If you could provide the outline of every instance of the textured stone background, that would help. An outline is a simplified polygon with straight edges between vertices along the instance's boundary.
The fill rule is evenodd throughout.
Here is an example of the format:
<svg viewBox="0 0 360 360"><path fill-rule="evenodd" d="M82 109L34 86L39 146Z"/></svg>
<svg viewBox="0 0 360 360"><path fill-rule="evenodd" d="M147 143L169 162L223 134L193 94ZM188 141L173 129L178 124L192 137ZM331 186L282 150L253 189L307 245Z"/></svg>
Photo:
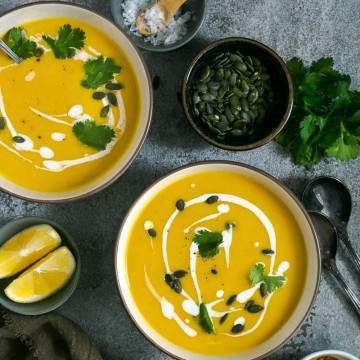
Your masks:
<svg viewBox="0 0 360 360"><path fill-rule="evenodd" d="M196 52L208 42L222 37L238 35L257 39L276 49L286 59L296 55L310 61L322 56L333 56L338 68L352 75L355 88L360 86L359 60L360 56L360 0L209 0L207 18L197 38L183 48L174 52L162 54L144 53L152 76L157 75L161 76L161 85L155 94L155 109L151 131L142 151L124 176L109 188L88 199L65 205L40 205L20 200L5 194L0 194L0 218L9 218L21 215L34 215L47 217L61 223L78 240L83 262L83 271L79 287L73 296L59 311L77 322L91 335L106 360L132 359L136 360L169 359L143 338L129 319L118 296L115 284L113 265L113 251L116 232L128 207L141 191L158 177L179 166L199 160L212 159L230 159L254 165L279 178L297 193L301 192L306 181L320 174L332 175L344 180L351 189L354 202L354 209L349 228L350 238L360 253L360 235L358 230L360 221L360 160L344 163L326 160L310 171L293 165L288 155L274 142L257 150L245 153L231 153L217 149L206 144L189 128L176 96L185 68ZM328 275L324 274L316 303L309 318L295 337L269 359L298 359L312 351L331 348L346 350L360 357L360 334L359 321L334 282ZM360 297L360 282L347 258L340 252L338 260L339 266ZM110 1L95 0L73 1L87 5L110 17ZM0 13L23 3L32 1L14 0L0 0Z"/></svg>

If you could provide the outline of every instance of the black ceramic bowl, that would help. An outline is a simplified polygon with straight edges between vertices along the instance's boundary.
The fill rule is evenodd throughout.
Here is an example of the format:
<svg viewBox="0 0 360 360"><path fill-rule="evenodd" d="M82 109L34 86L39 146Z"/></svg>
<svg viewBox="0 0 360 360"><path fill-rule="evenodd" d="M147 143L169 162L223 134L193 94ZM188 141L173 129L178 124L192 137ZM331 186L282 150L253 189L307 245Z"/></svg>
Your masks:
<svg viewBox="0 0 360 360"><path fill-rule="evenodd" d="M184 77L182 89L182 96L183 106L187 117L191 125L200 136L209 143L223 149L236 151L249 150L264 145L269 142L282 130L289 118L293 103L293 85L290 74L285 63L279 55L273 50L260 42L245 38L235 37L219 40L209 45L196 56L191 63ZM239 51L244 55L256 56L267 69L271 78L271 84L274 95L274 99L267 111L265 119L261 127L256 128L254 134L237 138L226 136L222 139L216 137L194 112L194 108L192 100L191 91L194 79L206 63L213 59L215 55L222 51Z"/></svg>

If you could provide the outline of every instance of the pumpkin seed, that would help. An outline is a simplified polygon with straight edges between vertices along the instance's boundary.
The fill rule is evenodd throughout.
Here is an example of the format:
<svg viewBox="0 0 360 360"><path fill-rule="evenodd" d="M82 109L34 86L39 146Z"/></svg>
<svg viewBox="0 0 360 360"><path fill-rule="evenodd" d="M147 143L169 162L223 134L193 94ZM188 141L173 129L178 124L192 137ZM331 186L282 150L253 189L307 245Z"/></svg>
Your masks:
<svg viewBox="0 0 360 360"><path fill-rule="evenodd" d="M165 274L165 281L168 286L177 293L181 293L182 291L182 286L180 280L173 275L174 274L167 274L169 273Z"/></svg>
<svg viewBox="0 0 360 360"><path fill-rule="evenodd" d="M200 75L200 81L204 81L209 77L210 73L210 68L207 64L207 66L205 66Z"/></svg>
<svg viewBox="0 0 360 360"><path fill-rule="evenodd" d="M235 334L239 333L244 329L244 325L242 324L237 324L233 326L231 330L231 333Z"/></svg>
<svg viewBox="0 0 360 360"><path fill-rule="evenodd" d="M1 116L0 117L0 130L5 128L6 122L5 118Z"/></svg>
<svg viewBox="0 0 360 360"><path fill-rule="evenodd" d="M13 141L16 143L21 143L25 142L25 138L21 136L17 135L13 137Z"/></svg>
<svg viewBox="0 0 360 360"><path fill-rule="evenodd" d="M274 250L270 249L263 249L262 252L263 254L270 255L275 254Z"/></svg>
<svg viewBox="0 0 360 360"><path fill-rule="evenodd" d="M34 52L34 56L38 58L42 56L44 53L44 49L41 47L37 47Z"/></svg>
<svg viewBox="0 0 360 360"><path fill-rule="evenodd" d="M264 297L266 296L267 292L267 285L265 283L261 283L260 288L259 288L261 296Z"/></svg>
<svg viewBox="0 0 360 360"><path fill-rule="evenodd" d="M103 92L97 91L96 93L95 91L92 95L93 99L98 100L104 99L103 98L107 95Z"/></svg>
<svg viewBox="0 0 360 360"><path fill-rule="evenodd" d="M229 315L229 313L226 313L220 318L219 323L222 324L225 322Z"/></svg>
<svg viewBox="0 0 360 360"><path fill-rule="evenodd" d="M148 233L150 237L151 237L155 238L157 234L156 230L152 228L151 228L147 230Z"/></svg>
<svg viewBox="0 0 360 360"><path fill-rule="evenodd" d="M231 296L230 296L227 301L226 304L226 305L230 306L229 305L233 304L236 299L237 295L235 294Z"/></svg>
<svg viewBox="0 0 360 360"><path fill-rule="evenodd" d="M110 91L107 95L107 97L109 101L110 104L114 106L117 106L118 105L117 98L115 94L111 92Z"/></svg>
<svg viewBox="0 0 360 360"><path fill-rule="evenodd" d="M219 197L217 195L213 195L209 197L208 197L205 202L208 204L212 204L218 201Z"/></svg>
<svg viewBox="0 0 360 360"><path fill-rule="evenodd" d="M244 308L246 311L248 307L256 303L255 302L254 300L249 300L245 303Z"/></svg>
<svg viewBox="0 0 360 360"><path fill-rule="evenodd" d="M184 210L185 206L185 204L184 200L180 199L176 202L176 208L180 211Z"/></svg>
<svg viewBox="0 0 360 360"><path fill-rule="evenodd" d="M181 278L187 275L188 273L187 271L183 270L178 270L174 272L174 276L179 279L180 278Z"/></svg>
<svg viewBox="0 0 360 360"><path fill-rule="evenodd" d="M263 310L263 307L259 305L255 304L251 304L253 305L249 305L246 309L249 313L257 313Z"/></svg>
<svg viewBox="0 0 360 360"><path fill-rule="evenodd" d="M100 117L106 117L108 114L110 109L110 105L107 105L103 107L100 112Z"/></svg>
<svg viewBox="0 0 360 360"><path fill-rule="evenodd" d="M111 90L119 90L123 88L123 85L119 83L114 83L110 82L105 85L106 89ZM159 87L160 79L158 76L155 76L153 80L153 86L155 90Z"/></svg>

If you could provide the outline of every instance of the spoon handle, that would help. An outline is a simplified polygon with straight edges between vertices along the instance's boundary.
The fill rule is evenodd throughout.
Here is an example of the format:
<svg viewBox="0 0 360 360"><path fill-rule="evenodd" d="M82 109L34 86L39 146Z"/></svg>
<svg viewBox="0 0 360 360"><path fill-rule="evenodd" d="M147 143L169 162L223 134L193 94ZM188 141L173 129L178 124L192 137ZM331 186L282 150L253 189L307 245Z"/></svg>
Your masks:
<svg viewBox="0 0 360 360"><path fill-rule="evenodd" d="M346 248L350 257L357 269L360 274L360 258L354 249L348 237L347 228L346 230L346 225L342 224L337 224L337 229L339 233L341 241L342 241Z"/></svg>
<svg viewBox="0 0 360 360"><path fill-rule="evenodd" d="M5 53L12 59L17 63L20 63L22 60L22 58L17 55L4 41L0 39L0 49Z"/></svg>
<svg viewBox="0 0 360 360"><path fill-rule="evenodd" d="M360 319L360 301L355 294L348 285L347 283L339 271L335 263L330 264L330 270L332 275L334 276L338 283L341 287L346 295L348 299L352 304Z"/></svg>

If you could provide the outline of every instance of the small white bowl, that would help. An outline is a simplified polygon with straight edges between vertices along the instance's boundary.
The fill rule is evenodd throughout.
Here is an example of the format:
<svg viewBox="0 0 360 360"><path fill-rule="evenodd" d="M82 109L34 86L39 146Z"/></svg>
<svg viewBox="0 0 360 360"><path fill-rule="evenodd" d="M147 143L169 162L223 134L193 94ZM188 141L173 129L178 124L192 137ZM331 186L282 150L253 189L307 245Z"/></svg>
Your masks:
<svg viewBox="0 0 360 360"><path fill-rule="evenodd" d="M342 360L358 360L360 359L346 352L335 350L325 350L323 351L319 351L311 354L303 358L302 360L316 360L317 357L324 356L333 356L337 358L335 359Z"/></svg>
<svg viewBox="0 0 360 360"><path fill-rule="evenodd" d="M140 53L137 48L123 30L108 19L87 8L74 4L55 1L48 1L24 5L5 13L0 16L0 34L4 34L11 28L33 20L56 17L62 17L76 19L87 23L104 33L117 44L127 55L130 62L131 62L138 81L140 94L139 97L140 105L139 124L130 146L125 153L120 156L118 160L104 176L97 180L77 189L67 191L58 193L35 191L19 186L0 176L0 189L21 198L41 202L63 202L85 197L95 193L103 189L112 183L122 175L128 168L138 153L146 137L150 126L153 104L153 97L151 81L147 67Z"/></svg>
<svg viewBox="0 0 360 360"><path fill-rule="evenodd" d="M120 229L115 247L115 269L118 289L126 309L134 323L147 339L160 349L176 359L197 360L254 360L264 359L290 339L300 327L305 320L315 299L319 285L321 268L319 247L315 232L308 214L299 201L285 186L272 176L258 169L248 165L227 161L207 161L188 165L178 169L161 178L142 193L129 210ZM251 178L270 190L281 200L285 203L296 220L302 232L304 238L308 265L305 279L306 285L300 297L297 305L285 324L272 336L264 342L253 348L237 354L227 355L203 355L189 351L171 342L158 333L146 320L139 311L130 290L126 262L126 250L132 225L138 216L139 212L148 201L167 185L184 176L200 172L213 171L231 171Z"/></svg>

